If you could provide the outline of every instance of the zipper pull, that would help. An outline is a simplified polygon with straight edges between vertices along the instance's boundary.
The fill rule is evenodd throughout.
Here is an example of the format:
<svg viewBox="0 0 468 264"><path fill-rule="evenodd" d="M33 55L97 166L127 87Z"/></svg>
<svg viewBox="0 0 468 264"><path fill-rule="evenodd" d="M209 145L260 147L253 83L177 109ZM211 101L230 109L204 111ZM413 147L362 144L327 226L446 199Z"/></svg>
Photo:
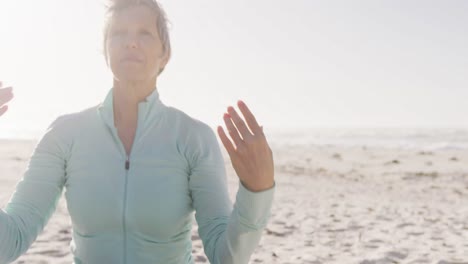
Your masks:
<svg viewBox="0 0 468 264"><path fill-rule="evenodd" d="M129 170L130 164L130 162L128 156L127 157L125 164L125 169L128 170Z"/></svg>

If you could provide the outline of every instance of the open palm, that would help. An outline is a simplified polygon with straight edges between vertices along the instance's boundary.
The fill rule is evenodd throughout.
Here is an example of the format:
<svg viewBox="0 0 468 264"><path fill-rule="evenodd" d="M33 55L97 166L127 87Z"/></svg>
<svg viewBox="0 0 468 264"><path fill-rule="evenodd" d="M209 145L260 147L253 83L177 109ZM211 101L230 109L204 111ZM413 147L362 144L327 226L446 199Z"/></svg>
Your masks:
<svg viewBox="0 0 468 264"><path fill-rule="evenodd" d="M223 117L229 134L232 140L229 139L221 126L218 127L218 134L230 157L233 166L240 180L246 188L252 191L257 192L263 191L274 187L274 165L272 152L265 137L262 127L258 125L255 117L244 102L238 101L238 107L244 116L245 122L233 107L228 107L228 110Z"/></svg>

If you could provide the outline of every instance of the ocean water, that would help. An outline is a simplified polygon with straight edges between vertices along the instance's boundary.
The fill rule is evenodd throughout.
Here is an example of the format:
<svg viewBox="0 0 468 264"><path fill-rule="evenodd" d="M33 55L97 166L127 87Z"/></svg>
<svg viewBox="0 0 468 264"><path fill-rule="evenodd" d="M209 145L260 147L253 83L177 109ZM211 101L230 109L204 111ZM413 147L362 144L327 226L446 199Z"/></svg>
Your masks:
<svg viewBox="0 0 468 264"><path fill-rule="evenodd" d="M297 130L285 129L281 130L277 129L268 132L268 137L273 144L286 145L294 146L307 144L308 145L358 147L373 147L396 148L428 150L451 149L468 149L468 129L459 129L441 128L437 129L421 128L343 128L325 129L316 128L312 129L295 129Z"/></svg>
<svg viewBox="0 0 468 264"><path fill-rule="evenodd" d="M266 127L265 132L270 143L275 145L286 146L308 145L331 146L354 147L374 147L415 149L427 150L450 149L468 149L468 129L456 129L442 128L436 129L418 128L329 128L268 129ZM0 139L39 139L42 134L45 130L18 128L4 129L0 131Z"/></svg>
<svg viewBox="0 0 468 264"><path fill-rule="evenodd" d="M45 131L45 129L43 130L34 129L22 128L14 128L3 126L0 125L0 139L11 139L16 140L14 139L24 140L35 139L39 139L41 136Z"/></svg>

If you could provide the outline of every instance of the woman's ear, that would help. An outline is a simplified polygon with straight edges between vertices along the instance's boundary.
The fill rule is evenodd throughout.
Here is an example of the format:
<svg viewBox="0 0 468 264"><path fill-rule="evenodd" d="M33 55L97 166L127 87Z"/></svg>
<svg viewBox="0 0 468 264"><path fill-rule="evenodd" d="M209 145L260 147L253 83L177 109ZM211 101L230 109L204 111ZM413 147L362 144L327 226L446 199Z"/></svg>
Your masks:
<svg viewBox="0 0 468 264"><path fill-rule="evenodd" d="M170 56L169 52L165 52L162 57L161 63L160 65L160 69L158 75L164 70L169 60Z"/></svg>
<svg viewBox="0 0 468 264"><path fill-rule="evenodd" d="M165 67L167 64L169 60L170 56L169 52L166 51L164 55L163 54L162 64L161 62L162 67L160 68L165 68Z"/></svg>

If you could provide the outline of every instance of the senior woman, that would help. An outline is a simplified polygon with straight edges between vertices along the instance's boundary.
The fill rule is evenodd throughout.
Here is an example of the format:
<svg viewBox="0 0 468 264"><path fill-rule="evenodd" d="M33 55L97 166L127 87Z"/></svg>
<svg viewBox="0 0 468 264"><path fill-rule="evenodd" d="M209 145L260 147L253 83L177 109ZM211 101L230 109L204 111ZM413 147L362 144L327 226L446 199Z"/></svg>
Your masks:
<svg viewBox="0 0 468 264"><path fill-rule="evenodd" d="M177 109L163 105L157 90L157 78L168 62L171 52L165 15L156 0L113 0L108 7L109 18L105 31L105 57L114 77L113 86L101 104L76 113L61 116L52 123L37 144L24 175L5 209L0 211L0 263L12 262L27 250L50 219L63 189L72 223L72 239L70 246L75 264L194 263L191 253L191 216L194 211L206 255L211 263L247 263L259 241L270 214L275 186L272 154L262 129L244 103L237 102L243 118L230 106L223 117L230 139L221 127L216 128L219 136L230 157L240 181L234 205L230 202L223 159L215 134L208 125L189 116ZM2 103L12 96L6 95Z"/></svg>

